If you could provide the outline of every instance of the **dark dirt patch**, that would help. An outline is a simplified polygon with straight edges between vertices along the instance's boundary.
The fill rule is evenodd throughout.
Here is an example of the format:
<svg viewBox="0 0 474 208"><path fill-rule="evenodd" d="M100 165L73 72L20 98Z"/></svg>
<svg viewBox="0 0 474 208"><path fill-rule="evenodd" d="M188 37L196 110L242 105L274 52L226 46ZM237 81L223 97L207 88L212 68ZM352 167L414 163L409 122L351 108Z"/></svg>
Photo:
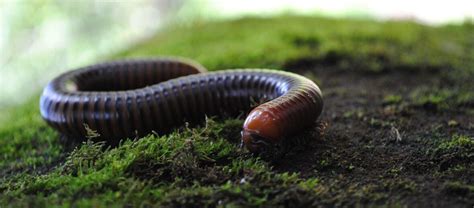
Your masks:
<svg viewBox="0 0 474 208"><path fill-rule="evenodd" d="M321 120L328 123L324 138L312 142L305 148L291 153L274 164L277 171L282 172L288 171L300 173L302 177L316 177L321 179L319 193L323 204L349 205L373 203L388 204L407 204L430 207L459 206L470 206L474 205L473 193L474 159L472 146L460 152L456 150L445 152L435 151L440 143L448 141L455 135L474 136L472 107L466 106L462 108L451 106L441 109L434 103L416 103L412 95L415 90L422 88L434 89L450 88L456 85L454 81L445 79L441 69L433 70L390 70L374 73L343 70L333 66L341 57L334 57L324 61L306 59L290 62L286 68L315 79L322 88L324 95L325 107Z"/></svg>

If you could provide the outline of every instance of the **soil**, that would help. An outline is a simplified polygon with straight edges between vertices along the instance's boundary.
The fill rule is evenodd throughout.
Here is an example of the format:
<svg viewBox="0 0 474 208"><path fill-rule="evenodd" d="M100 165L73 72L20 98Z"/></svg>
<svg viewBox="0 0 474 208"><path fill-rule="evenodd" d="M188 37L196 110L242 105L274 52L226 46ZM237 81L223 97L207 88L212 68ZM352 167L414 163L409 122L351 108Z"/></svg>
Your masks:
<svg viewBox="0 0 474 208"><path fill-rule="evenodd" d="M380 202L397 205L408 204L415 206L443 207L448 206L463 206L474 203L472 192L463 185L472 186L474 177L473 164L469 159L436 154L432 152L440 142L448 140L453 134L474 135L473 126L474 120L472 114L466 113L466 107L450 107L445 110L440 110L429 104L418 106L409 101L412 90L426 87L436 89L455 85L438 72L444 69L426 71L388 70L375 73L341 70L319 61L299 60L287 64L286 68L309 77L313 77L320 86L324 94L325 107L320 120L327 125L324 136L290 153L274 163L274 170L281 172L297 172L304 178L316 177L320 179L321 202L325 205L350 205L369 202ZM383 99L389 95L397 95L402 97L401 102L389 103ZM460 188L452 185L452 182L461 184ZM461 171L455 171L456 167L465 168Z"/></svg>

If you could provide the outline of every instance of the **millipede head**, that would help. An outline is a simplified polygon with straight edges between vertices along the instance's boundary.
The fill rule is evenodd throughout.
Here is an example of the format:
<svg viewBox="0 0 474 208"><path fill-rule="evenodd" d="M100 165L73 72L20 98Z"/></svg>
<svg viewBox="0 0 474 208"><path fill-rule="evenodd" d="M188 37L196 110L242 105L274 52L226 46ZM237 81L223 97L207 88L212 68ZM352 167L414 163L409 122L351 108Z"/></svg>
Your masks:
<svg viewBox="0 0 474 208"><path fill-rule="evenodd" d="M280 130L276 124L276 119L270 112L262 110L256 107L249 115L244 123L242 134L242 141L246 147L248 149L252 152L259 152L267 146L270 146L279 142L280 138Z"/></svg>

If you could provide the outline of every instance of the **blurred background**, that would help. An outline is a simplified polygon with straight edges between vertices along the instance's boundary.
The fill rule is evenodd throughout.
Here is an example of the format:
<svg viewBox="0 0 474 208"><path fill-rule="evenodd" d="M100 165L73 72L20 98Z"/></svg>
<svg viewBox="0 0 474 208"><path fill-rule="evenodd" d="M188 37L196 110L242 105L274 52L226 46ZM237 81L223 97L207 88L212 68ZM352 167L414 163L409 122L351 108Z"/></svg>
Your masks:
<svg viewBox="0 0 474 208"><path fill-rule="evenodd" d="M33 96L37 96L47 82L60 73L67 70L96 62L149 38L166 27L185 26L204 21L217 21L238 18L245 16L269 16L287 14L357 18L366 18L384 20L409 19L423 24L436 25L451 23L457 24L474 18L474 0L426 1L401 0L397 1L381 0L342 0L338 1L326 0L315 1L297 0L177 0L98 0L94 1L84 0L2 0L0 4L0 110L25 101Z"/></svg>

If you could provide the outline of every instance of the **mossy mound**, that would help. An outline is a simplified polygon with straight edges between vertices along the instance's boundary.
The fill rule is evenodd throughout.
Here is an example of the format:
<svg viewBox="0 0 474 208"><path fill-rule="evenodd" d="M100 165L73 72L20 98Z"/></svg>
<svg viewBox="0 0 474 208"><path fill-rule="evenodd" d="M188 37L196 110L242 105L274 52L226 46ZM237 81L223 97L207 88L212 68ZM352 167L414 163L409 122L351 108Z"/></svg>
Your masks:
<svg viewBox="0 0 474 208"><path fill-rule="evenodd" d="M21 206L77 205L89 206L122 205L199 206L313 206L355 205L469 206L473 205L474 145L474 25L469 22L459 25L430 27L410 22L379 22L368 20L353 20L287 16L267 19L249 18L225 22L199 23L187 28L171 28L128 50L114 55L112 59L164 55L184 56L198 61L211 70L234 68L272 68L300 73L316 81L321 87L325 96L326 107L319 126L308 130L290 139L303 142L293 146L288 153L271 159L255 156L240 148L239 139L242 120L215 118L196 128L183 127L165 136L150 135L140 139L130 139L113 148L94 142L75 143L61 137L44 123L40 117L36 98L24 105L0 114L6 117L0 127L0 201L2 205Z"/></svg>

